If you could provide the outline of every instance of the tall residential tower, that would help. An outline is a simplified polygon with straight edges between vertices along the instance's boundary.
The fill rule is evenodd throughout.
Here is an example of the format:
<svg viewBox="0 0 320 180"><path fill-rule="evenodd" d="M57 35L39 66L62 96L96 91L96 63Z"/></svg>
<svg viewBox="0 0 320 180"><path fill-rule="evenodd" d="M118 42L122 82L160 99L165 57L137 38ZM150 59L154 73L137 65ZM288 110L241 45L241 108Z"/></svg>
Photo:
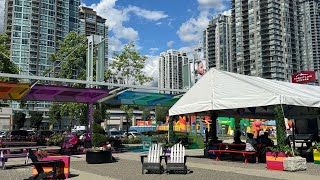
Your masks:
<svg viewBox="0 0 320 180"><path fill-rule="evenodd" d="M248 75L257 76L269 79L285 80L289 80L290 75L300 70L299 39L297 5L297 1L287 0L232 0L231 2L232 46L232 71L238 73Z"/></svg>
<svg viewBox="0 0 320 180"><path fill-rule="evenodd" d="M158 86L159 88L178 89L183 89L183 65L185 64L189 64L188 59L186 53L180 52L182 51L173 50L169 50L166 52L164 52L160 54L159 65L159 73ZM159 91L162 93L176 94L176 92L164 91Z"/></svg>
<svg viewBox="0 0 320 180"><path fill-rule="evenodd" d="M39 1L31 0L5 0L5 16L4 29L11 39L11 59L17 64L21 70L20 74L42 75L45 69L52 66L52 62L49 60L49 56L57 51L59 44L68 33L72 31L78 31L78 16L80 0L43 0Z"/></svg>
<svg viewBox="0 0 320 180"><path fill-rule="evenodd" d="M109 67L108 66L108 27L105 25L106 19L98 15L97 14L92 8L84 7L85 6L80 6L80 14L79 12L80 20L80 28L79 26L80 32L81 34L85 34L87 36L94 35L98 35L103 37L105 46L105 68Z"/></svg>
<svg viewBox="0 0 320 180"><path fill-rule="evenodd" d="M320 0L299 0L298 4L299 14L300 48L301 62L300 66L302 70L320 70Z"/></svg>
<svg viewBox="0 0 320 180"><path fill-rule="evenodd" d="M204 40L203 38L204 57L206 60L209 68L215 67L215 68L227 71L231 71L231 24L231 20L230 16L220 14L215 16L214 16L210 22L206 30L204 30L203 35Z"/></svg>

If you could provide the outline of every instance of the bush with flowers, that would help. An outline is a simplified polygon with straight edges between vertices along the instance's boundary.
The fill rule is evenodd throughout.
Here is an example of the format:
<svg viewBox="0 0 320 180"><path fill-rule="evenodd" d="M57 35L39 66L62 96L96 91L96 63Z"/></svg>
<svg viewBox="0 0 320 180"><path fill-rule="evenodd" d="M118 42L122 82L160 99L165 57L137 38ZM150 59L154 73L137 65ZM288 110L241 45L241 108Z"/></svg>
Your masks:
<svg viewBox="0 0 320 180"><path fill-rule="evenodd" d="M36 151L35 154L36 155L38 159L42 159L48 156L48 155L47 151L39 149L39 150Z"/></svg>

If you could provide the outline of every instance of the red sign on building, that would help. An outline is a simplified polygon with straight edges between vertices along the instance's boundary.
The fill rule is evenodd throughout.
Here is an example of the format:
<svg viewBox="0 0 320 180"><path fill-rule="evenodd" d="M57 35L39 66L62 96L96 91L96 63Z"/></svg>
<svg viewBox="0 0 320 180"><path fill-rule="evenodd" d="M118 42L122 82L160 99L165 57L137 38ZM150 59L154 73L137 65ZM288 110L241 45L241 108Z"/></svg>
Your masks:
<svg viewBox="0 0 320 180"><path fill-rule="evenodd" d="M297 73L296 73L292 75L292 83L306 83L315 82L316 80L316 75L315 71L302 71Z"/></svg>

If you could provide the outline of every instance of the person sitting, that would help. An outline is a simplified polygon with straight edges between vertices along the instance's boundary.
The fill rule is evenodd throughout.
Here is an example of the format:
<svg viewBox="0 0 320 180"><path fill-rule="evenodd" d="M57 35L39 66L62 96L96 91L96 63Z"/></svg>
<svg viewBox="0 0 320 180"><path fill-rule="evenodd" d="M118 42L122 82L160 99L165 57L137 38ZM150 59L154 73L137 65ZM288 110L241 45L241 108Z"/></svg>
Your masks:
<svg viewBox="0 0 320 180"><path fill-rule="evenodd" d="M262 144L266 147L270 147L274 145L274 143L269 137L269 133L268 132L264 132L264 134L261 139L261 144Z"/></svg>
<svg viewBox="0 0 320 180"><path fill-rule="evenodd" d="M238 131L235 133L234 140L233 144L243 144L243 142L241 140L241 131Z"/></svg>
<svg viewBox="0 0 320 180"><path fill-rule="evenodd" d="M245 150L248 151L256 151L255 147L257 144L257 142L252 138L254 137L252 133L248 133L247 136L248 137L246 141L246 146Z"/></svg>

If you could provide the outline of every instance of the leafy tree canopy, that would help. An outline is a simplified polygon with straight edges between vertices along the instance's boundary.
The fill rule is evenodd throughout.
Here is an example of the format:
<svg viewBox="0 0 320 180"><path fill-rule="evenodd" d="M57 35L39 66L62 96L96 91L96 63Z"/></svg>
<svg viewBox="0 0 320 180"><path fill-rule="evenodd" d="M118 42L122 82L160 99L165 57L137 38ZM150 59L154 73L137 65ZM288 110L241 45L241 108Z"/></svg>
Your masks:
<svg viewBox="0 0 320 180"><path fill-rule="evenodd" d="M16 112L13 116L13 121L16 127L16 129L19 129L23 127L26 120L26 114L22 112Z"/></svg>
<svg viewBox="0 0 320 180"><path fill-rule="evenodd" d="M107 71L107 76L111 75L116 77L118 76L123 77L126 81L127 84L135 84L137 83L141 85L148 82L152 81L152 77L147 77L142 70L144 68L147 57L145 56L140 55L140 53L136 50L135 45L131 42L124 46L124 49L120 52L122 53L114 52L113 57L113 61L110 65L111 70Z"/></svg>
<svg viewBox="0 0 320 180"><path fill-rule="evenodd" d="M19 69L18 68L10 59L10 51L9 47L10 42L9 37L5 34L0 34L0 72L5 73L17 74L19 73ZM0 81L17 81L17 79L10 78L6 78L0 77Z"/></svg>
<svg viewBox="0 0 320 180"><path fill-rule="evenodd" d="M30 118L31 127L34 128L39 129L40 126L43 119L43 114L40 112L31 111L30 114L31 117Z"/></svg>

